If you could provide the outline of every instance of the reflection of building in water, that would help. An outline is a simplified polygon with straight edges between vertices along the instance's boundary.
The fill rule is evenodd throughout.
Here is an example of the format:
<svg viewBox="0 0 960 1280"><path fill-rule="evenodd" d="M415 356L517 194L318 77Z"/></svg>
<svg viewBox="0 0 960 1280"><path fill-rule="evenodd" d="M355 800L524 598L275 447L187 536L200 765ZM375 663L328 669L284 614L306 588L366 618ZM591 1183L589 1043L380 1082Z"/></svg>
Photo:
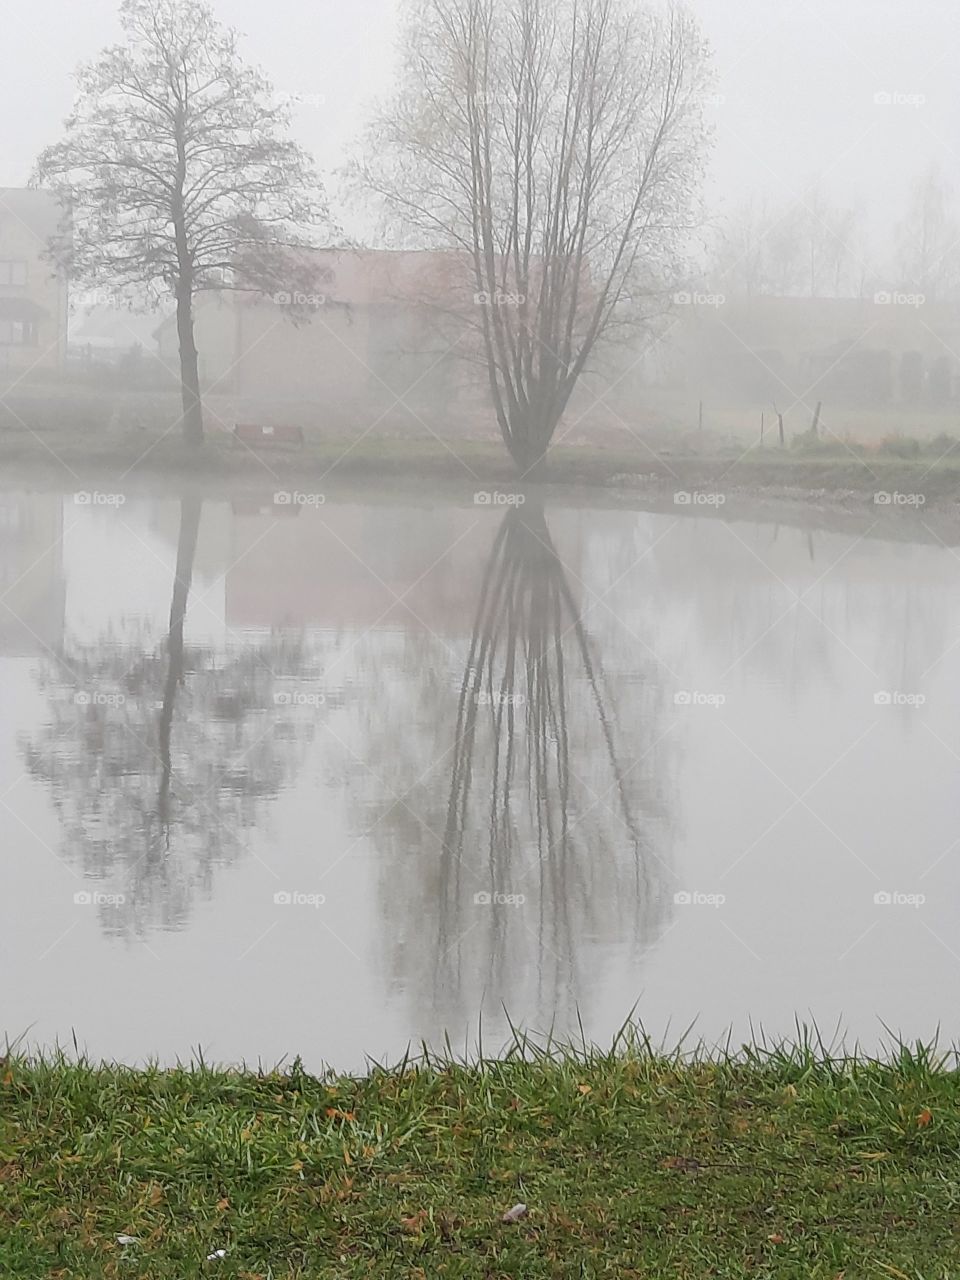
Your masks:
<svg viewBox="0 0 960 1280"><path fill-rule="evenodd" d="M330 503L320 508L279 507L262 514L234 516L234 539L226 580L226 621L230 627L344 628L380 626L447 635L465 633L475 606L475 589L495 515L466 508L422 509Z"/></svg>
<svg viewBox="0 0 960 1280"><path fill-rule="evenodd" d="M56 649L62 644L64 622L65 588L62 566L62 496L54 494L36 494L0 493L0 653L7 655L31 654L44 647Z"/></svg>

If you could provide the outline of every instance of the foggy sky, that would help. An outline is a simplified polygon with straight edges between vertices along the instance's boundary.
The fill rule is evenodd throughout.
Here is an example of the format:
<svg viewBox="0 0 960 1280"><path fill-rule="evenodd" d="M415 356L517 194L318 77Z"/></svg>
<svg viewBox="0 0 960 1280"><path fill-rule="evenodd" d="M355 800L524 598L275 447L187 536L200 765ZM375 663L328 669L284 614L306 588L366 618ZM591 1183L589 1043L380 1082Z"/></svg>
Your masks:
<svg viewBox="0 0 960 1280"><path fill-rule="evenodd" d="M955 187L960 187L960 10L947 0L690 0L714 49L718 101L707 109L716 137L708 189L711 211L720 215L751 196L779 206L792 201L814 180L835 203L864 207L868 234L875 244L883 243L904 211L909 183L935 160ZM244 33L243 53L263 68L279 91L302 95L307 100L295 109L295 133L326 173L339 164L364 119L370 98L390 88L399 0L352 0L346 4L311 3L307 0L213 0L218 19ZM33 0L28 6L5 5L0 53L0 117L4 122L0 152L0 185L24 185L39 148L58 139L72 99L74 66L118 37L117 0ZM874 94L884 92L924 96L922 106L876 105Z"/></svg>

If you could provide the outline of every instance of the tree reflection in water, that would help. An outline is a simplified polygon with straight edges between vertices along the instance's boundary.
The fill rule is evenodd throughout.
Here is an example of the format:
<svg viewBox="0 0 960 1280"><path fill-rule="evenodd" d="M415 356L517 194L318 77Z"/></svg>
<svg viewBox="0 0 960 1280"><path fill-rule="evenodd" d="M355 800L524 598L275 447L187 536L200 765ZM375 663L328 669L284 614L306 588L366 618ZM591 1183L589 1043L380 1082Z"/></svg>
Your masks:
<svg viewBox="0 0 960 1280"><path fill-rule="evenodd" d="M666 897L662 884L670 840L654 771L663 765L662 753L653 752L662 694L655 679L637 676L635 650L614 691L602 669L541 508L528 505L507 512L486 562L458 700L452 749L439 743L431 759L446 758L450 774L445 799L434 782L426 792L392 774L403 805L392 805L373 831L415 852L418 922L412 932L397 926L398 897L395 883L387 906L396 967L419 969L405 980L432 1005L430 1019L450 1028L475 1021L485 995L538 1026L572 1017L573 1003L606 944L630 940L643 950L662 928ZM422 671L424 689L436 687L428 659ZM428 715L416 720L449 724L451 718ZM422 756L410 763L422 771L430 762ZM411 802L417 807L417 830L411 829Z"/></svg>
<svg viewBox="0 0 960 1280"><path fill-rule="evenodd" d="M168 628L163 646L119 644L106 637L86 647L66 642L43 668L39 679L48 696L50 720L23 748L30 773L48 783L63 826L65 857L108 892L123 894L123 904L103 906L100 919L106 932L141 936L156 928L180 928L187 922L195 896L211 893L216 867L234 862L243 852L246 832L258 821L263 803L284 789L310 744L316 717L277 693L289 678L315 679L299 645L275 638L265 645L231 647L226 653L185 643L184 632L201 516L201 499L188 497L181 502L177 557Z"/></svg>

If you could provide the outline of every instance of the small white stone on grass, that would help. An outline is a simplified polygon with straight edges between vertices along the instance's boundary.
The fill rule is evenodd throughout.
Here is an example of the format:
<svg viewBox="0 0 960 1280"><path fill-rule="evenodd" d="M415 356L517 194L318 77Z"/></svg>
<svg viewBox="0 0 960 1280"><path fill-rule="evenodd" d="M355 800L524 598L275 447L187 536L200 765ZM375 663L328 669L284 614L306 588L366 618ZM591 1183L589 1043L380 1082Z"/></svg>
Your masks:
<svg viewBox="0 0 960 1280"><path fill-rule="evenodd" d="M505 1223L514 1223L527 1216L528 1210L526 1204L522 1203L517 1203L502 1215L502 1221Z"/></svg>
<svg viewBox="0 0 960 1280"><path fill-rule="evenodd" d="M207 1260L215 1260L224 1258L227 1254L227 1250L223 1248L214 1251L207 1255Z"/></svg>
<svg viewBox="0 0 960 1280"><path fill-rule="evenodd" d="M121 1234L116 1237L116 1242L122 1246L132 1245L139 1243L138 1238L127 1234Z"/></svg>

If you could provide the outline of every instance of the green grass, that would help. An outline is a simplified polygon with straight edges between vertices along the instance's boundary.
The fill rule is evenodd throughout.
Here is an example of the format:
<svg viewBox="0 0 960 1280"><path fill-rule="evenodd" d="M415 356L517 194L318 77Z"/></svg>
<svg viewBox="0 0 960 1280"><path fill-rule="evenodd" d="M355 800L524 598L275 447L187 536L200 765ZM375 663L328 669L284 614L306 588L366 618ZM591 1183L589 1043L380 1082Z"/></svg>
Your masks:
<svg viewBox="0 0 960 1280"><path fill-rule="evenodd" d="M112 480L127 485L149 476L258 484L266 490L276 483L309 483L327 488L352 482L376 483L385 479L468 494L486 485L514 489L521 483L501 442L453 438L447 445L433 436L341 438L308 436L304 449L264 449L258 454L212 432L199 456L188 451L178 436L156 439L126 433L95 435L0 433L0 464L12 477L25 467L71 485ZM924 492L929 500L955 499L960 491L960 442L943 436L930 443L895 437L872 447L829 439L799 438L789 447L716 445L702 452L691 453L634 440L627 446L557 444L549 452L546 485L629 488L639 486L649 493L651 484L668 496L676 489L711 486L726 491L762 492L783 487L809 491L863 494L868 500L878 488Z"/></svg>
<svg viewBox="0 0 960 1280"><path fill-rule="evenodd" d="M960 1275L960 1076L955 1058L900 1046L888 1061L827 1057L806 1038L796 1047L753 1048L719 1058L656 1054L631 1032L610 1051L538 1048L521 1038L504 1058L467 1063L427 1058L359 1078L307 1076L299 1066L263 1073L193 1068L136 1070L72 1060L10 1057L0 1070L0 1274L4 1277L308 1277L470 1277L479 1280L552 1277L753 1277L942 1280ZM521 1222L503 1223L503 1212L520 1200L530 1209ZM137 1236L137 1244L118 1245L119 1234ZM205 1260L219 1247L228 1250L223 1260Z"/></svg>

